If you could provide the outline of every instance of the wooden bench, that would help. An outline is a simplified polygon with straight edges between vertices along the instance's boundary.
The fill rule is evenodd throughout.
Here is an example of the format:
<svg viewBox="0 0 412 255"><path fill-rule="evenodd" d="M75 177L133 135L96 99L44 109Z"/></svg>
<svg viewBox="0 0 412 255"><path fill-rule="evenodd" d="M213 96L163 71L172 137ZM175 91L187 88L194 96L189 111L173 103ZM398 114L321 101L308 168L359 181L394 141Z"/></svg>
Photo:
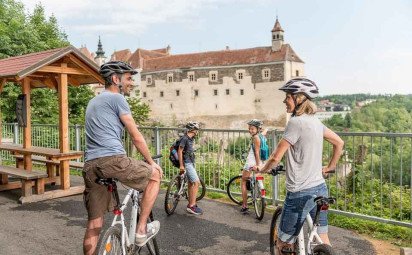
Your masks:
<svg viewBox="0 0 412 255"><path fill-rule="evenodd" d="M43 194L44 192L45 180L48 176L46 173L33 171L29 172L23 169L7 166L0 165L0 173L2 176L1 180L0 191L18 188L21 184L22 194L23 197L32 196L32 186L34 181L35 191L36 194ZM11 182L13 183L8 183L8 175L21 179L21 183Z"/></svg>
<svg viewBox="0 0 412 255"><path fill-rule="evenodd" d="M58 167L60 164L60 162L58 161L50 160L40 156L32 156L32 161L37 162L43 163L50 164L54 165ZM69 163L70 168L83 169L84 164L83 162L71 161ZM14 155L15 158L21 161L23 160L23 155Z"/></svg>

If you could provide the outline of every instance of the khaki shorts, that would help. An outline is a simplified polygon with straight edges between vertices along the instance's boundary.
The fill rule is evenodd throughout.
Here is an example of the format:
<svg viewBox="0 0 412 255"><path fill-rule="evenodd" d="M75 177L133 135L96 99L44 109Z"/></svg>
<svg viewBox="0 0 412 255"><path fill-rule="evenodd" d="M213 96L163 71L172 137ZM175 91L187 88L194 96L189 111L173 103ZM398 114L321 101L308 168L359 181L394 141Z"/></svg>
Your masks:
<svg viewBox="0 0 412 255"><path fill-rule="evenodd" d="M151 176L152 170L150 165L142 161L122 155L116 155L114 156L102 157L85 162L83 170L83 176L85 184L84 201L88 214L88 218L89 220L101 217L108 211L112 211L115 204L112 193L108 192L107 187L96 183L95 181L98 177L103 178L116 178L122 183L137 190L142 191L145 189Z"/></svg>

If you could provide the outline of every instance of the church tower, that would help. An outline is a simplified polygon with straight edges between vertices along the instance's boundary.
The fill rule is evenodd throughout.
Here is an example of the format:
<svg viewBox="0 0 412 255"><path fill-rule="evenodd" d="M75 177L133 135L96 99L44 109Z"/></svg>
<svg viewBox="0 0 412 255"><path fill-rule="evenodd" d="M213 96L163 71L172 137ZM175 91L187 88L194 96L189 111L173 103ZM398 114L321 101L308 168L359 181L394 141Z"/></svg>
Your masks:
<svg viewBox="0 0 412 255"><path fill-rule="evenodd" d="M100 66L106 62L106 58L105 53L103 50L101 40L99 35L99 37L98 48L96 52L96 54L95 61L98 66Z"/></svg>
<svg viewBox="0 0 412 255"><path fill-rule="evenodd" d="M272 34L272 51L279 51L281 48L283 44L284 38L284 31L281 26L279 22L277 17L276 16L276 21L274 26L271 32Z"/></svg>

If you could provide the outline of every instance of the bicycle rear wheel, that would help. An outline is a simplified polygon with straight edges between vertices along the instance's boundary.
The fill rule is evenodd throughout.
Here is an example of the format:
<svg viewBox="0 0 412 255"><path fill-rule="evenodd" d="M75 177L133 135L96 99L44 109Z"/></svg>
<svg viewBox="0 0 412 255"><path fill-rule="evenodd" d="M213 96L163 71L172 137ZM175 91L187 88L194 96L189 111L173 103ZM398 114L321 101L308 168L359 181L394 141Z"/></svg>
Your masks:
<svg viewBox="0 0 412 255"><path fill-rule="evenodd" d="M254 198L253 200L256 217L256 219L261 220L263 219L265 210L265 206L266 206L264 197L262 197L261 192L258 186L259 185L255 185L254 190Z"/></svg>
<svg viewBox="0 0 412 255"><path fill-rule="evenodd" d="M228 184L227 185L227 193L230 199L235 203L239 205L243 204L242 203L242 195L241 186L242 176L240 175L238 176L236 176L229 180ZM250 196L248 194L248 204L252 204L252 200Z"/></svg>
<svg viewBox="0 0 412 255"><path fill-rule="evenodd" d="M181 178L180 175L176 175L170 181L166 192L164 206L165 210L168 215L172 215L174 212L180 199L180 195L178 194L180 189L181 182Z"/></svg>
<svg viewBox="0 0 412 255"><path fill-rule="evenodd" d="M199 177L199 179L200 183L198 192L197 196L196 201L200 201L205 195L206 191L206 186L202 178Z"/></svg>
<svg viewBox="0 0 412 255"><path fill-rule="evenodd" d="M97 246L96 250L98 255L125 255L122 251L121 234L121 230L116 226L110 226L105 232L102 236Z"/></svg>

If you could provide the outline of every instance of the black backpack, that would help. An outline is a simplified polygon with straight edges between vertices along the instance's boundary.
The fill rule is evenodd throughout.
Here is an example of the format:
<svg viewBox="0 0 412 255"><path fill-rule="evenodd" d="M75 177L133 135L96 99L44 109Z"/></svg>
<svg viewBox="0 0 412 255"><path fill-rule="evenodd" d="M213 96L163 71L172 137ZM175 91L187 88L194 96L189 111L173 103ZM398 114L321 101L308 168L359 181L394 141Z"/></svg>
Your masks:
<svg viewBox="0 0 412 255"><path fill-rule="evenodd" d="M182 138L181 136L180 138L175 141L171 146L169 150L170 150L169 155L169 159L175 167L180 168L180 164L178 154L178 150L180 142Z"/></svg>

